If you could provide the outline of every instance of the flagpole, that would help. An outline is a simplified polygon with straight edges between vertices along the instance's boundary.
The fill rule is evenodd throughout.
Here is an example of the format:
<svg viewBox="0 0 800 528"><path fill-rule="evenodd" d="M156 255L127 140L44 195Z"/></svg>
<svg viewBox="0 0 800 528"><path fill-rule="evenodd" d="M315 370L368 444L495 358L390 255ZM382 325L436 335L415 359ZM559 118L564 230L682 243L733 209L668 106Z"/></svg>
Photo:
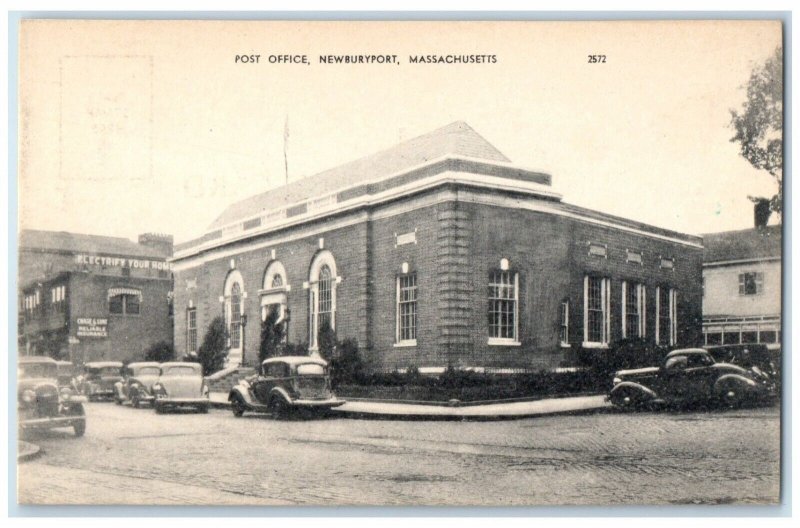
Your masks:
<svg viewBox="0 0 800 528"><path fill-rule="evenodd" d="M285 182L285 200L288 206L288 183L289 179L288 174L288 158L287 151L288 147L289 131L289 119L287 114L286 116L284 130L284 148Z"/></svg>

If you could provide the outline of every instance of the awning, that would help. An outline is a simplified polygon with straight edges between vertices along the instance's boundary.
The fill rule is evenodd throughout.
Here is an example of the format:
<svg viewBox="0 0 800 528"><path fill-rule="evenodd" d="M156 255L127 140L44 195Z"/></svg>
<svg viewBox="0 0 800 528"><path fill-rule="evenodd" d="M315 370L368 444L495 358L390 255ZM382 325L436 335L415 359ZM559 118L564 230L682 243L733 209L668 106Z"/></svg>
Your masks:
<svg viewBox="0 0 800 528"><path fill-rule="evenodd" d="M125 288L120 287L116 288L110 288L108 291L108 299L121 295L127 295L136 296L141 302L142 295L140 290L129 288Z"/></svg>

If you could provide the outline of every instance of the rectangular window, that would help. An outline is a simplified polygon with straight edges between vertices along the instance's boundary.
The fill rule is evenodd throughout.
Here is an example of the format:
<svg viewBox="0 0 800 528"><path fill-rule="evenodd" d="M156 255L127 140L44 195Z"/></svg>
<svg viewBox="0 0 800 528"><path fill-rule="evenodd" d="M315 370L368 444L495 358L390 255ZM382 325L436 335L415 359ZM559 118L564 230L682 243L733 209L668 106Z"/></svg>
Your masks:
<svg viewBox="0 0 800 528"><path fill-rule="evenodd" d="M140 314L140 306L139 297L134 295L127 295L125 300L126 304L126 314Z"/></svg>
<svg viewBox="0 0 800 528"><path fill-rule="evenodd" d="M723 333L723 344L727 345L734 344L740 344L740 332L737 330L728 330Z"/></svg>
<svg viewBox="0 0 800 528"><path fill-rule="evenodd" d="M406 344L416 343L417 311L417 284L416 273L404 275L397 278L397 324L396 339L397 343Z"/></svg>
<svg viewBox="0 0 800 528"><path fill-rule="evenodd" d="M741 344L754 344L758 342L758 331L743 331L741 334Z"/></svg>
<svg viewBox="0 0 800 528"><path fill-rule="evenodd" d="M193 352L197 351L197 331L196 308L191 308L187 310L187 352Z"/></svg>
<svg viewBox="0 0 800 528"><path fill-rule="evenodd" d="M759 334L759 343L773 343L777 342L777 336L775 331L766 331L762 330Z"/></svg>
<svg viewBox="0 0 800 528"><path fill-rule="evenodd" d="M750 272L739 274L739 295L754 295L761 294L763 290L763 273L757 272Z"/></svg>
<svg viewBox="0 0 800 528"><path fill-rule="evenodd" d="M610 331L610 298L611 282L609 278L585 276L584 281L584 346L605 346L609 343Z"/></svg>
<svg viewBox="0 0 800 528"><path fill-rule="evenodd" d="M560 327L559 336L560 344L567 346L569 345L569 301L561 302L560 315Z"/></svg>
<svg viewBox="0 0 800 528"><path fill-rule="evenodd" d="M719 332L710 332L706 334L706 340L705 345L722 345L722 334Z"/></svg>
<svg viewBox="0 0 800 528"><path fill-rule="evenodd" d="M645 286L642 284L623 282L622 287L622 293L623 301L622 308L623 312L622 323L622 332L623 338L645 337L645 304Z"/></svg>
<svg viewBox="0 0 800 528"><path fill-rule="evenodd" d="M109 312L112 314L124 314L124 295L117 295L109 298Z"/></svg>
<svg viewBox="0 0 800 528"><path fill-rule="evenodd" d="M671 346L676 344L677 340L677 327L676 320L677 298L677 293L675 289L664 287L658 287L656 290L656 344L666 346Z"/></svg>
<svg viewBox="0 0 800 528"><path fill-rule="evenodd" d="M125 291L131 293L111 293L108 300L109 304L109 311L111 314L124 315L138 315L140 312L141 294L134 290L130 290L126 289Z"/></svg>
<svg viewBox="0 0 800 528"><path fill-rule="evenodd" d="M495 271L490 275L489 290L489 333L490 343L493 341L499 344L507 342L517 343L518 339L518 274L507 271Z"/></svg>

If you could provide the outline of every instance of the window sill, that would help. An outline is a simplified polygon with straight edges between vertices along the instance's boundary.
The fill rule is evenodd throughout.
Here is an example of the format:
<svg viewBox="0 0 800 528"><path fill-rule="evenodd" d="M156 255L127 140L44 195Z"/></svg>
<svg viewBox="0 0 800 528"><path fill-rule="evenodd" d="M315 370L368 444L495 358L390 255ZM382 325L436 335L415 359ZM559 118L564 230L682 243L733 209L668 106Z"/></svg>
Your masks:
<svg viewBox="0 0 800 528"><path fill-rule="evenodd" d="M584 348L597 349L608 349L609 347L608 343L594 342L582 342L582 347Z"/></svg>
<svg viewBox="0 0 800 528"><path fill-rule="evenodd" d="M521 346L521 342L517 341L513 339L501 338L489 338L487 344L491 346Z"/></svg>
<svg viewBox="0 0 800 528"><path fill-rule="evenodd" d="M394 343L392 347L399 348L409 347L413 347L417 346L417 340L405 340L407 341L402 341Z"/></svg>
<svg viewBox="0 0 800 528"><path fill-rule="evenodd" d="M569 343L563 342L560 342L559 345L562 348L570 348L573 346Z"/></svg>

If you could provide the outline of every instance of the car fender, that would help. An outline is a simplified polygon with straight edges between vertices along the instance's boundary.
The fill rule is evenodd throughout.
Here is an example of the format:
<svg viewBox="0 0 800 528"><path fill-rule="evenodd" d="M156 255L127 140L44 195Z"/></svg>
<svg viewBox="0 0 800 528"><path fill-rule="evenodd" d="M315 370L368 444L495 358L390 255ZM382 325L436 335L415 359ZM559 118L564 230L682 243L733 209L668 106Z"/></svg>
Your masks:
<svg viewBox="0 0 800 528"><path fill-rule="evenodd" d="M270 395L269 399L270 403L275 397L279 397L283 399L286 403L291 404L293 401L293 399L284 388L280 387L275 387L270 391Z"/></svg>
<svg viewBox="0 0 800 528"><path fill-rule="evenodd" d="M621 389L626 388L634 390L643 395L648 399L655 399L659 396L651 389L641 384L630 381L622 381L613 387L609 394L612 395Z"/></svg>
<svg viewBox="0 0 800 528"><path fill-rule="evenodd" d="M717 394L721 391L720 386L724 383L733 380L746 388L751 390L757 388L757 383L753 380L741 375L737 374L727 374L718 378L714 384L714 390Z"/></svg>
<svg viewBox="0 0 800 528"><path fill-rule="evenodd" d="M239 396L248 406L252 406L257 404L251 394L249 390L244 386L240 385L236 385L230 390L229 394L228 401L232 401L235 396Z"/></svg>

